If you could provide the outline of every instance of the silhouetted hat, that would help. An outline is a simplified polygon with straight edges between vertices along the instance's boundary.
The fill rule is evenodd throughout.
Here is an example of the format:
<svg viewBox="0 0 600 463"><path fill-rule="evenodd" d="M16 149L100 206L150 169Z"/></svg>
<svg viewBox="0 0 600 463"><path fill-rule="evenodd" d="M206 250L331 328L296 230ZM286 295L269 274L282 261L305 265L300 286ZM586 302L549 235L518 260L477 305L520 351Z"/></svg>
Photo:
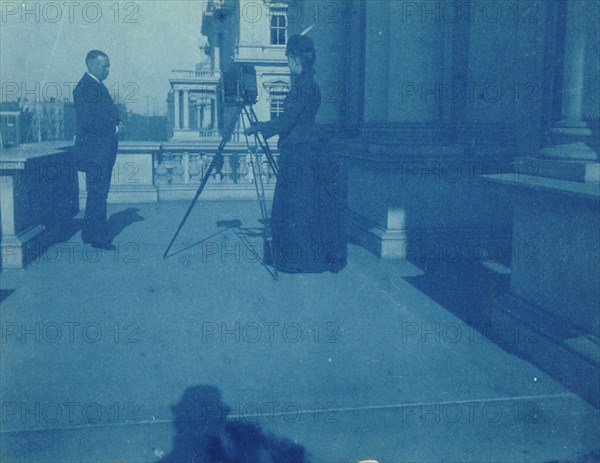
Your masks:
<svg viewBox="0 0 600 463"><path fill-rule="evenodd" d="M222 402L221 395L217 387L205 385L190 386L185 390L181 399L178 403L171 407L171 409L177 421L204 421L217 422L230 411L229 407Z"/></svg>
<svg viewBox="0 0 600 463"><path fill-rule="evenodd" d="M308 36L302 35L293 35L289 37L286 49L286 55L291 55L296 56L304 54L311 55L316 55L315 47L313 41Z"/></svg>

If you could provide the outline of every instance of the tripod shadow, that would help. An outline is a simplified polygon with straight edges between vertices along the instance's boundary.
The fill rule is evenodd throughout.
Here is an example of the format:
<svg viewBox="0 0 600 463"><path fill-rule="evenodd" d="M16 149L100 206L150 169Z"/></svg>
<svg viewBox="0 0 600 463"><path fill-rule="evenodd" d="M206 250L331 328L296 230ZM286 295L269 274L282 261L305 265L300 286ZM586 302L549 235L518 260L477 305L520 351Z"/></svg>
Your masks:
<svg viewBox="0 0 600 463"><path fill-rule="evenodd" d="M228 231L232 231L234 234L252 255L255 261L261 264L274 279L277 279L277 274L269 268L268 264L264 258L264 249L260 246L258 246L251 241L252 239L261 238L265 236L264 228L242 228L243 222L238 219L232 219L228 220L220 220L216 222L217 227L223 229L201 240L165 256L165 258L174 256L182 253L211 240L217 236L221 235ZM264 219L261 223L265 223Z"/></svg>
<svg viewBox="0 0 600 463"><path fill-rule="evenodd" d="M233 220L229 220L217 221L217 227L226 227L226 229L231 230L237 235L239 239L241 237L250 238L264 238L264 228L246 228L242 227L242 221L235 219ZM259 222L264 223L264 219Z"/></svg>
<svg viewBox="0 0 600 463"><path fill-rule="evenodd" d="M239 417L234 418L230 417L231 409L222 401L219 388L207 385L196 385L186 389L180 401L172 407L175 431L172 450L158 462L161 463L212 463L216 462L229 463L249 462L258 463L308 463L306 452L303 446L286 439L264 432L259 425Z"/></svg>
<svg viewBox="0 0 600 463"><path fill-rule="evenodd" d="M250 241L250 239L259 238L265 239L265 233L267 221L263 218L259 222L263 224L263 228L241 228L242 222L236 219L234 220L225 220L217 222L217 226L226 226L228 230L232 230L235 235L252 255L256 261L260 263L275 280L279 279L276 272L272 271L269 266L270 262L265 261L265 242L262 243L262 247L258 247Z"/></svg>
<svg viewBox="0 0 600 463"><path fill-rule="evenodd" d="M124 229L136 222L145 221L145 218L139 214L140 208L129 208L112 214L108 220L108 228L110 241L114 240Z"/></svg>
<svg viewBox="0 0 600 463"><path fill-rule="evenodd" d="M242 224L242 221L238 219L233 219L231 220L220 220L216 222L217 227L222 228L228 229L232 229L241 228Z"/></svg>
<svg viewBox="0 0 600 463"><path fill-rule="evenodd" d="M239 228L241 226L242 222L236 219L237 220L221 221L217 221L217 227L224 227L222 230L207 237L168 255L167 257L171 257L179 254L191 249L208 241L215 237L220 235L226 232L231 229Z"/></svg>

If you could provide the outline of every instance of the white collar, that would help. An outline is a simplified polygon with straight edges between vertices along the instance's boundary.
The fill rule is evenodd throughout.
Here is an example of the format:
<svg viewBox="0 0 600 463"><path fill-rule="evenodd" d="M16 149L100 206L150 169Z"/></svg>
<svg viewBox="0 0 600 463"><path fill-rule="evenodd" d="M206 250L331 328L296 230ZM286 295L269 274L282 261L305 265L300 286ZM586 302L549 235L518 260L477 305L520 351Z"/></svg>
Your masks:
<svg viewBox="0 0 600 463"><path fill-rule="evenodd" d="M99 83L101 83L101 81L96 77L92 74L88 72L86 72L87 74Z"/></svg>

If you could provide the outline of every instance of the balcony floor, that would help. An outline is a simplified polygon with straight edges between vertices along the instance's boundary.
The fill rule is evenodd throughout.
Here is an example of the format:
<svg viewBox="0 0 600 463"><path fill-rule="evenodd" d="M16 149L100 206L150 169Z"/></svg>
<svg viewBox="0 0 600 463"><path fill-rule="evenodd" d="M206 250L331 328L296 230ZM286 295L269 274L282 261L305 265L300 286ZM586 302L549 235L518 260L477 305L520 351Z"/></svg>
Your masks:
<svg viewBox="0 0 600 463"><path fill-rule="evenodd" d="M508 275L472 273L458 266L445 272L448 287L407 261L383 261L350 244L348 267L338 274L280 275L276 282L240 240L240 235L258 244L259 210L255 202L199 202L168 259L161 257L188 203L183 202L133 206L110 206L118 251L98 253L81 247L78 233L51 248L23 271L3 271L0 288L2 327L1 389L2 403L2 462L142 462L169 461L224 461L214 443L219 435L228 453L240 452L229 461L271 461L253 454L252 446L283 452L286 438L304 448L311 462L339 463L373 459L383 462L512 462L597 461L600 440L599 411L529 363L505 351L462 320L479 323L489 288L505 288ZM178 405L188 413L175 418L172 408ZM216 411L226 406L232 410L226 419ZM183 392L198 385L193 401Z"/></svg>

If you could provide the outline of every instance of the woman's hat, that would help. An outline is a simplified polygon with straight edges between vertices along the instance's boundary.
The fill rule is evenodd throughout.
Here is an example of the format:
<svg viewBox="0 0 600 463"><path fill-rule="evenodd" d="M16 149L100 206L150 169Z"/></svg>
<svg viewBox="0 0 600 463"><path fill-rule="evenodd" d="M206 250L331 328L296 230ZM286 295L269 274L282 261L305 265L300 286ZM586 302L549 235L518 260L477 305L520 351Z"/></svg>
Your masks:
<svg viewBox="0 0 600 463"><path fill-rule="evenodd" d="M302 35L293 35L289 37L286 49L286 56L289 55L295 56L304 55L316 55L314 43L308 36Z"/></svg>

